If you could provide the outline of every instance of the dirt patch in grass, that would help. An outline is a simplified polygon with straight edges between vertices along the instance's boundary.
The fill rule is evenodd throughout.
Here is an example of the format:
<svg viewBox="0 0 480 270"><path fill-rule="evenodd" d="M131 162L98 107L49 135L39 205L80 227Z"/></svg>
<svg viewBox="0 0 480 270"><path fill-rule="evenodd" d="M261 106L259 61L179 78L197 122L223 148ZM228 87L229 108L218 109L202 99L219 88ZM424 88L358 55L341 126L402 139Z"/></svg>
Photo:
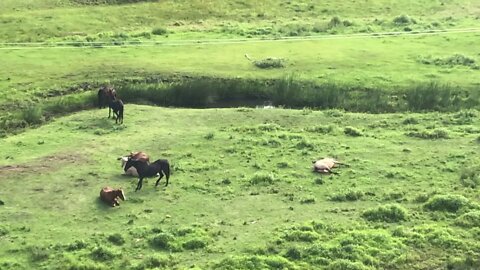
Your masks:
<svg viewBox="0 0 480 270"><path fill-rule="evenodd" d="M56 170L60 168L65 165L73 164L86 163L88 158L78 153L59 153L57 154L51 155L39 158L27 163L14 165L10 165L0 166L0 180L9 176L13 174L27 174L44 172L48 170Z"/></svg>

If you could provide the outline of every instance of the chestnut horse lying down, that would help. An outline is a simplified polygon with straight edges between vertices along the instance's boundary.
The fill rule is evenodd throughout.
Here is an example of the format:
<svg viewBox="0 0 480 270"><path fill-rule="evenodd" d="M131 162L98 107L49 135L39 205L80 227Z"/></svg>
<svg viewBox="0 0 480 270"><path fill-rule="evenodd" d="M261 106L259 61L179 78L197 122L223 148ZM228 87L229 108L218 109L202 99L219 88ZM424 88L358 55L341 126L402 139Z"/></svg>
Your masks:
<svg viewBox="0 0 480 270"><path fill-rule="evenodd" d="M100 196L101 200L108 204L112 206L112 207L120 205L118 199L119 198L123 200L127 199L126 198L122 189L113 189L109 187L104 187L100 192Z"/></svg>
<svg viewBox="0 0 480 270"><path fill-rule="evenodd" d="M124 175L133 176L138 177L139 176L137 171L135 167L131 167L127 168L126 166L129 160L133 159L136 160L149 164L149 156L144 152L138 151L140 152L131 152L129 155L120 157L119 156L118 160L121 160L121 165L124 170Z"/></svg>

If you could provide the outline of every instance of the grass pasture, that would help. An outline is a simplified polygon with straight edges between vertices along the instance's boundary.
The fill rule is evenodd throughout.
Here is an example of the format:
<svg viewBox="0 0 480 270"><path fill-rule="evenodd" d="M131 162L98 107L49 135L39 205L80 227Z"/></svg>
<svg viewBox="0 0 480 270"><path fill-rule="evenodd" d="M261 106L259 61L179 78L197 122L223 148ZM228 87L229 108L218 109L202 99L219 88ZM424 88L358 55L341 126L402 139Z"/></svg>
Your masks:
<svg viewBox="0 0 480 270"><path fill-rule="evenodd" d="M89 110L59 118L48 124L2 140L1 175L0 250L0 269L102 269L107 267L137 269L164 268L261 269L427 269L449 267L453 269L473 269L479 267L478 196L478 140L479 112L368 115L331 110L324 111L238 108L234 109L172 109L128 104L125 125L118 126L106 118L106 110ZM153 178L146 182L140 192L133 192L137 180L122 176L116 157L138 149L145 150L154 158L164 157L171 161L173 173L169 187L155 190ZM320 176L311 172L311 160L327 155L335 156L351 166L336 169L340 175ZM127 200L117 208L107 207L98 200L99 189L106 185L125 188ZM439 130L449 134L445 137L409 136L413 132L435 132Z"/></svg>

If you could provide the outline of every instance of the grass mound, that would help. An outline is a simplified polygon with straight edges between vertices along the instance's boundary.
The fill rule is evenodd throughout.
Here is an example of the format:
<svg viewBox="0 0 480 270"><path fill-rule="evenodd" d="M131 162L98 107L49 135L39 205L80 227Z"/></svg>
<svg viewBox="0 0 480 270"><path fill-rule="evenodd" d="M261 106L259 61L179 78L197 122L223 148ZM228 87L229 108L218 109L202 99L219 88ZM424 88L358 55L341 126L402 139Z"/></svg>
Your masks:
<svg viewBox="0 0 480 270"><path fill-rule="evenodd" d="M474 228L475 227L480 228L480 211L473 211L464 214L457 218L455 222L458 225L462 227L470 228Z"/></svg>
<svg viewBox="0 0 480 270"><path fill-rule="evenodd" d="M386 205L366 210L362 215L362 217L370 221L381 221L390 223L403 221L407 220L407 213L406 209L398 205Z"/></svg>
<svg viewBox="0 0 480 270"><path fill-rule="evenodd" d="M468 199L461 195L436 195L428 200L426 204L424 205L425 209L432 211L439 211L452 212L454 213L459 211L472 205Z"/></svg>

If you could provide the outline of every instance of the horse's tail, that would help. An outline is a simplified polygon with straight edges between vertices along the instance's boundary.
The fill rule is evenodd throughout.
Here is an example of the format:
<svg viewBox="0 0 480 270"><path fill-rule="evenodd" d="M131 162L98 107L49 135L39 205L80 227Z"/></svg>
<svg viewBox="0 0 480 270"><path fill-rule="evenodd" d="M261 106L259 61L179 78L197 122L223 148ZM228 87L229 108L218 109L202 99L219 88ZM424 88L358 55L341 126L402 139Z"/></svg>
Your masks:
<svg viewBox="0 0 480 270"><path fill-rule="evenodd" d="M170 175L170 166L168 160L165 160L164 165L162 169L165 174L166 178L166 185L168 185L168 183Z"/></svg>
<svg viewBox="0 0 480 270"><path fill-rule="evenodd" d="M124 113L123 115L124 109L124 105L122 101L120 99L119 102L119 117L120 119L121 117L122 121L123 124L123 117Z"/></svg>
<svg viewBox="0 0 480 270"><path fill-rule="evenodd" d="M100 89L98 92L97 97L98 95L98 107L101 108L102 108L103 104L104 104L103 97L103 89Z"/></svg>

